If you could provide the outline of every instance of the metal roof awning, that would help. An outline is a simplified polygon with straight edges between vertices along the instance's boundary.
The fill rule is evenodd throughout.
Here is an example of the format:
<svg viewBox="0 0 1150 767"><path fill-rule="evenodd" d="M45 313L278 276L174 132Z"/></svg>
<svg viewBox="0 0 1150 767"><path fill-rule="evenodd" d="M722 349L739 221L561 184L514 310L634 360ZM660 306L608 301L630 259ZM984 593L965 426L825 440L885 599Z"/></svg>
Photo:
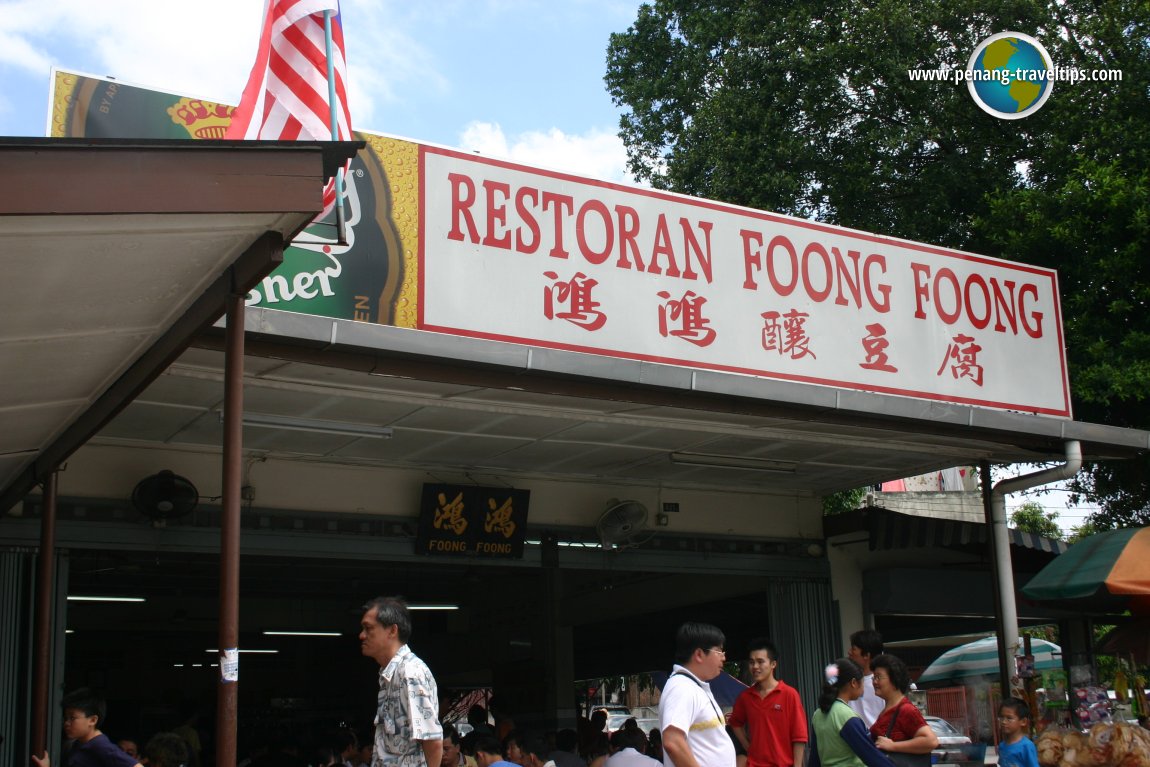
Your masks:
<svg viewBox="0 0 1150 767"><path fill-rule="evenodd" d="M1094 460L1130 457L1150 447L1150 433L1038 416L592 355L249 306L246 319L245 409L265 422L303 416L323 422L326 433L248 426L244 449L332 464L454 471L473 476L537 476L573 480L814 496L983 460L999 463L1046 461L1063 455L1065 440L1080 440L1085 453ZM175 364L97 437L100 445L198 447L219 445L218 385L223 379L222 333L215 327L201 335ZM335 422L390 429L391 439L368 439L327 428Z"/></svg>
<svg viewBox="0 0 1150 767"><path fill-rule="evenodd" d="M870 507L827 517L824 521L824 530L828 538L842 535L867 532L869 551L930 547L954 548L963 550L986 549L991 535L990 526L984 523L905 514L878 507ZM1068 546L1065 542L1010 528L1009 532L1012 549L1045 553L1053 557L1066 551Z"/></svg>
<svg viewBox="0 0 1150 767"><path fill-rule="evenodd" d="M180 354L194 335L222 315L227 296L246 291L280 262L283 246L321 211L324 181L362 146L362 142L265 142L0 138L0 267L6 275L0 286L0 424L0 510L8 508L102 427Z"/></svg>

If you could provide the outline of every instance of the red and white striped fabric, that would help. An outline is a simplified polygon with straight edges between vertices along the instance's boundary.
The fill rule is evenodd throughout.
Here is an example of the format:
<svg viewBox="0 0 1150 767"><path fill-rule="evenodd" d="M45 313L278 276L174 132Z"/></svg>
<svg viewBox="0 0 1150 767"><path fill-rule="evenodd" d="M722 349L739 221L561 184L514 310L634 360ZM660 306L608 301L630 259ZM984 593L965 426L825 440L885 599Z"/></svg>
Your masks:
<svg viewBox="0 0 1150 767"><path fill-rule="evenodd" d="M352 139L350 114L347 106L346 69L342 26L337 0L267 0L257 58L227 132L225 139L304 140L332 140L330 109L328 102L327 60L324 24L324 11L333 9L332 34L338 140ZM334 179L324 191L324 211L319 218L328 215L335 203Z"/></svg>

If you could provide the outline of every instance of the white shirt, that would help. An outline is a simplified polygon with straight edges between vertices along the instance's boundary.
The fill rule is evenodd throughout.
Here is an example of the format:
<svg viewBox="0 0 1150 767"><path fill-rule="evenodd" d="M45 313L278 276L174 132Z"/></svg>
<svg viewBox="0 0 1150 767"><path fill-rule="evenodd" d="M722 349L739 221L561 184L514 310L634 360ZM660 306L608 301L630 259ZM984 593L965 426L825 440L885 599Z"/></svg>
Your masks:
<svg viewBox="0 0 1150 767"><path fill-rule="evenodd" d="M673 726L685 733L689 747L700 767L734 767L737 759L733 742L725 728L725 719L707 683L700 680L688 670L676 664L662 692L659 705L660 729L664 733L668 727ZM664 767L676 767L670 756L664 748Z"/></svg>
<svg viewBox="0 0 1150 767"><path fill-rule="evenodd" d="M635 748L625 748L608 757L606 761L606 767L659 767L662 763L650 757L640 753Z"/></svg>
<svg viewBox="0 0 1150 767"><path fill-rule="evenodd" d="M873 673L863 676L863 696L847 704L862 718L867 729L871 727L885 708L885 701L874 693Z"/></svg>

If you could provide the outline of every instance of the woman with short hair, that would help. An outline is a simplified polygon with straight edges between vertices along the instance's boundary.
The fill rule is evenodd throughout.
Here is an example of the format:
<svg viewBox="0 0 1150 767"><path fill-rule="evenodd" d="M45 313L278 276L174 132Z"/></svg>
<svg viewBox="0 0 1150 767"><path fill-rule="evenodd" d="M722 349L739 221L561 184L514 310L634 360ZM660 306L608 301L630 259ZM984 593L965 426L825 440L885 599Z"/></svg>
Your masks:
<svg viewBox="0 0 1150 767"><path fill-rule="evenodd" d="M888 754L927 755L922 761L923 765L930 765L929 754L939 743L937 736L914 704L906 697L910 687L909 671L902 660L892 654L882 654L873 659L871 663L875 693L886 703L884 708L870 729L877 747Z"/></svg>

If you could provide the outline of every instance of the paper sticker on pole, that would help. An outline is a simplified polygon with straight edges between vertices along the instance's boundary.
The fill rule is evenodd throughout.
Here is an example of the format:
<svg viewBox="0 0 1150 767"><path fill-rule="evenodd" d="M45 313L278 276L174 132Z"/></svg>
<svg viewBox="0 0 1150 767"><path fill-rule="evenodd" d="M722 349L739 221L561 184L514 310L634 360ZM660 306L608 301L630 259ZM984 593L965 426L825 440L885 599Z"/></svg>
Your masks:
<svg viewBox="0 0 1150 767"><path fill-rule="evenodd" d="M239 652L238 648L228 648L223 650L220 656L220 666L221 681L225 683L233 683L238 681L239 671Z"/></svg>

